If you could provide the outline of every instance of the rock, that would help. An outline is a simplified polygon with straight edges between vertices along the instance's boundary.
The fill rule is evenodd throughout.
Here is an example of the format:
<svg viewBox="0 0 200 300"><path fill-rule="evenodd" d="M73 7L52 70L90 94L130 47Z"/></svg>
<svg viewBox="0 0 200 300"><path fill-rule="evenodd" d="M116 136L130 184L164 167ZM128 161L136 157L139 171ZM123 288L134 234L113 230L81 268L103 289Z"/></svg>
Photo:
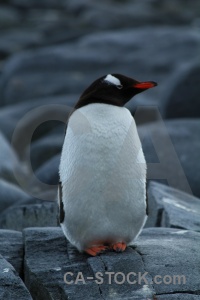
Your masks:
<svg viewBox="0 0 200 300"><path fill-rule="evenodd" d="M2 105L12 104L33 99L35 98L61 94L76 93L80 94L87 86L97 78L105 74L111 73L123 73L142 80L153 80L161 83L159 87L148 92L148 96L142 96L157 103L166 87L169 76L186 60L197 58L199 53L199 44L200 38L199 31L194 29L162 27L162 28L149 27L145 28L103 32L88 35L75 42L40 49L32 51L27 51L13 56L5 63L2 76L2 82L0 90L0 94L2 99ZM32 86L38 86L34 90ZM133 64L134 66L134 75L133 72Z"/></svg>
<svg viewBox="0 0 200 300"><path fill-rule="evenodd" d="M55 0L47 1L48 0L37 1L31 0L27 1L23 0L11 0L12 4L18 7L29 9L34 8L54 8L67 11L72 16L77 16L77 22L79 27L82 21L84 26L90 26L93 28L98 29L117 28L142 26L152 24L158 25L159 24L165 24L176 25L189 24L194 21L194 19L199 17L199 4L197 0L194 1L192 6L186 1L162 1L161 4L158 0L148 1L121 1L117 0L103 1L99 2L90 0L84 1L78 0L70 1L62 0L56 2Z"/></svg>
<svg viewBox="0 0 200 300"><path fill-rule="evenodd" d="M166 92L166 97L163 101L164 105L164 110L163 114L165 118L169 119L182 118L195 118L200 117L200 105L199 101L200 89L200 80L199 82L200 74L200 65L196 60L194 64L194 62L188 65L184 66L180 68L169 82L169 86L171 86L169 93Z"/></svg>
<svg viewBox="0 0 200 300"><path fill-rule="evenodd" d="M25 251L25 282L31 293L33 298L41 299L65 299L69 297L72 299L110 299L114 298L121 299L135 299L140 300L149 299L153 300L166 295L166 299L170 299L168 295L175 295L179 294L183 296L189 294L198 295L199 285L198 281L200 256L199 252L200 240L200 233L195 232L164 228L156 228L144 229L140 236L133 247L128 247L125 252L121 253L108 252L96 257L90 257L86 254L80 253L73 247L69 243L65 238L60 228L28 228L23 231L24 235ZM127 276L129 272L136 272L136 277L129 276L130 281L137 280L137 283L131 284L127 282ZM101 272L103 282L95 282L97 272ZM155 284L155 275L161 275L161 284ZM67 284L64 280L64 274L67 281L73 280L72 284ZM78 274L82 282L75 283ZM107 272L114 272L110 274L111 284L109 284L109 278ZM143 278L139 279L142 274L146 274ZM181 275L179 283L177 275ZM169 282L169 280L174 280L174 284ZM124 280L123 284L117 283ZM67 277L66 272L70 272Z"/></svg>
<svg viewBox="0 0 200 300"><path fill-rule="evenodd" d="M39 204L27 204L11 206L2 213L0 215L0 228L5 229L9 229L21 231L23 228L30 227L35 226L33 227L57 226L57 204L55 201L49 202L41 201L41 203Z"/></svg>
<svg viewBox="0 0 200 300"><path fill-rule="evenodd" d="M65 95L63 96L47 97L31 100L33 101L24 102L13 105L6 106L1 108L0 113L0 126L2 131L9 141L13 139L12 137L18 128L19 132L17 137L17 141L13 141L13 143L22 144L27 132L30 132L31 138L35 129L40 125L39 131L38 129L36 134L34 134L34 138L35 140L40 138L55 128L55 122L49 122L52 120L59 119L65 123L67 121L69 112L72 110L72 106L78 101L79 95ZM24 146L23 153L24 153L26 149ZM63 129L59 132L64 132ZM63 127L65 127L64 123ZM20 155L20 151L18 154Z"/></svg>
<svg viewBox="0 0 200 300"><path fill-rule="evenodd" d="M54 134L49 134L43 138L37 140L31 144L31 162L33 170L37 169L38 168L44 163L50 159L54 156L59 153L61 153L62 146L64 139L64 132L63 134L59 134L53 133Z"/></svg>
<svg viewBox="0 0 200 300"><path fill-rule="evenodd" d="M186 294L199 295L198 280L199 275L198 262L200 258L199 253L200 233L185 230L165 228L150 228L142 230L142 233L136 242L136 249L142 256L146 273L147 271L155 283L155 276L160 275L162 279L160 284L153 284L156 294L156 298L164 294ZM180 276L178 280L177 275ZM192 299L191 297L186 299Z"/></svg>
<svg viewBox="0 0 200 300"><path fill-rule="evenodd" d="M11 264L9 263L0 255L0 299L5 299L14 300L18 299L23 300L32 300L32 298L29 292L25 286L23 282L17 274L15 270Z"/></svg>
<svg viewBox="0 0 200 300"><path fill-rule="evenodd" d="M14 5L25 8L33 8L38 7L47 8L51 7L52 8L58 8L62 9L64 8L66 4L66 0L57 0L59 1L53 0L44 0L40 1L30 0L27 1L23 0L10 0L10 2Z"/></svg>
<svg viewBox="0 0 200 300"><path fill-rule="evenodd" d="M45 162L34 172L32 171L27 178L27 182L22 182L20 183L24 184L24 188L28 193L34 197L39 199L51 201L55 201L56 198L57 200L57 195L59 179L59 174L58 170L60 161L60 158L61 152Z"/></svg>
<svg viewBox="0 0 200 300"><path fill-rule="evenodd" d="M90 0L84 1L79 0L75 1L40 1L11 0L12 6L7 4L1 5L0 12L0 30L2 26L0 34L0 58L4 58L16 52L20 52L23 49L36 48L59 43L64 43L73 41L90 32L95 32L101 30L129 28L136 28L140 26L145 26L162 24L169 25L183 25L192 23L193 27L198 27L198 19L200 15L198 0L194 1L191 7L186 0L183 5L180 1L167 1L162 1L162 3L155 1L128 1L121 3L118 1L103 1L99 2Z"/></svg>
<svg viewBox="0 0 200 300"><path fill-rule="evenodd" d="M0 10L0 28L4 28L12 26L14 26L20 22L20 14L17 9L7 5L2 5L1 3Z"/></svg>
<svg viewBox="0 0 200 300"><path fill-rule="evenodd" d="M150 283L143 292L138 284L131 286L131 291L128 284L118 285L114 283L110 286L107 282L101 285L96 284L93 279L94 275L97 271L104 273L107 267L107 271L124 272L131 272L134 265L134 270L144 272L144 268L142 260L139 254L134 250L130 248L122 255L113 253L109 253L100 257L92 258L85 254L81 254L68 243L63 234L60 228L30 228L24 230L25 252L25 282L33 297L39 297L36 299L66 299L69 297L72 299L108 299L113 297L117 294L117 299L127 299L131 292L132 299L144 299L144 296L152 297L153 291ZM86 281L86 284L66 284L64 281L64 274L67 272L73 272L73 281L79 272L81 271ZM93 280L85 278L91 276Z"/></svg>
<svg viewBox="0 0 200 300"><path fill-rule="evenodd" d="M70 93L76 90L80 90L79 86L84 75L71 71L71 73L64 68L65 61L62 57L64 53L62 54L54 53L53 49L48 49L46 50L36 50L34 55L34 53L28 50L27 53L21 53L17 55L15 62L11 62L9 67L6 62L3 72L2 81L4 86L4 81L6 74L9 69L14 76L11 84L15 88L11 91L10 89L8 96L9 100L5 100L4 94L2 97L4 104L11 104L27 100L28 99L30 100L34 98L42 97L59 94ZM33 62L35 66L35 72L29 69ZM37 86L37 89L31 89L31 85ZM41 52L41 55L37 56L37 51ZM24 68L28 70L25 72L22 71ZM54 75L52 72L52 66L54 69ZM17 94L14 96L14 89ZM26 88L24 84L29 84ZM40 68L38 64L40 60ZM21 93L25 93L23 97ZM21 71L25 74L23 76ZM42 69L47 71L43 72ZM49 83L48 85L44 82ZM70 67L70 63L68 67ZM8 62L9 65L9 59Z"/></svg>
<svg viewBox="0 0 200 300"><path fill-rule="evenodd" d="M7 29L3 31L0 32L0 57L4 58L17 52L19 52L25 48L30 48L30 47L34 48L35 46L39 46L42 42L42 36L39 32L25 28L14 28L10 29Z"/></svg>
<svg viewBox="0 0 200 300"><path fill-rule="evenodd" d="M89 26L103 30L110 28L133 28L141 26L157 24L178 25L189 24L193 21L190 14L188 12L183 11L182 7L178 5L173 5L171 1L167 3L156 3L156 1L126 1L126 3L120 3L120 1L115 1L116 3L111 2L109 6L107 0L106 5L102 3L98 3L98 7L92 0L88 8L83 11L82 17L83 23ZM198 14L193 12L193 16Z"/></svg>
<svg viewBox="0 0 200 300"><path fill-rule="evenodd" d="M149 185L148 190L149 210L149 214L147 222L145 227L154 227L158 226L164 227L179 228L196 231L200 231L200 199L197 198L190 195L169 187L165 185L157 183L152 181Z"/></svg>
<svg viewBox="0 0 200 300"><path fill-rule="evenodd" d="M47 6L44 10L42 7L32 9L32 8L19 7L8 5L4 5L0 4L0 59L21 51L24 49L33 49L49 45L72 41L75 40L89 32L94 31L94 28L87 28L83 26L83 21L80 17L77 23L77 14L78 13L66 10L48 7L49 2Z"/></svg>
<svg viewBox="0 0 200 300"><path fill-rule="evenodd" d="M0 143L1 147L0 156L0 178L13 182L16 182L16 177L21 176L23 172L15 152L14 151L11 147L10 145L1 132L0 133Z"/></svg>
<svg viewBox="0 0 200 300"><path fill-rule="evenodd" d="M43 205L45 203L51 203L57 201L57 195L58 189L55 190L55 192L50 189L48 190L42 190L39 194L38 192L37 197L35 197L31 194L33 193L29 193L29 197L28 197L23 201L20 204L24 205L35 204ZM46 201L43 201L44 200Z"/></svg>
<svg viewBox="0 0 200 300"><path fill-rule="evenodd" d="M27 194L25 192L15 185L5 181L5 180L0 179L0 213L7 208L12 205L21 202L27 198Z"/></svg>
<svg viewBox="0 0 200 300"><path fill-rule="evenodd" d="M176 1L164 1L160 2L159 0L145 1L125 1L110 1L110 6L107 5L108 0L103 2L107 4L105 6L99 9L99 14L97 9L92 10L93 14L89 13L91 17L90 24L96 27L104 28L109 27L113 28L132 27L143 26L151 24L158 25L178 25L191 24L195 19L199 17L200 13L200 9L198 1L196 0L192 9L187 1L181 2L180 0ZM107 13L107 17L105 21L102 17L103 12ZM112 15L112 7L114 12ZM121 10L121 16L119 14ZM109 16L111 20L109 21Z"/></svg>
<svg viewBox="0 0 200 300"><path fill-rule="evenodd" d="M60 157L61 153L58 154L47 161L38 169L36 170L35 175L39 180L49 185L57 185L59 182L58 167L59 169Z"/></svg>
<svg viewBox="0 0 200 300"><path fill-rule="evenodd" d="M23 274L23 259L24 253L22 237L22 233L20 232L8 230L0 230L0 252L3 257L13 266L20 276L24 275Z"/></svg>
<svg viewBox="0 0 200 300"><path fill-rule="evenodd" d="M199 295L195 295L188 293L180 294L182 293L178 293L174 294L168 294L160 295L156 297L156 300L197 300L199 299Z"/></svg>
<svg viewBox="0 0 200 300"><path fill-rule="evenodd" d="M193 193L195 196L200 197L200 188L199 183L200 165L199 161L200 145L199 140L200 124L200 120L185 119L165 121L165 123L160 119L159 121L146 125L141 126L138 128L146 160L148 164L147 168L148 170L148 179L159 181L162 180L168 181L169 186L176 188L188 193Z"/></svg>
<svg viewBox="0 0 200 300"><path fill-rule="evenodd" d="M0 29L2 28L0 35L0 58L4 58L23 49L35 48L53 44L73 41L90 32L95 32L101 30L129 28L136 28L140 26L159 25L157 24L170 25L181 25L190 24L198 28L198 21L200 14L199 4L197 0L193 2L191 7L186 0L183 5L181 1L162 1L162 3L155 1L126 1L123 5L118 1L105 1L97 2L89 0L81 1L82 0L72 1L40 1L11 0L12 6L7 4L6 0L4 0L5 4L1 4L0 13Z"/></svg>

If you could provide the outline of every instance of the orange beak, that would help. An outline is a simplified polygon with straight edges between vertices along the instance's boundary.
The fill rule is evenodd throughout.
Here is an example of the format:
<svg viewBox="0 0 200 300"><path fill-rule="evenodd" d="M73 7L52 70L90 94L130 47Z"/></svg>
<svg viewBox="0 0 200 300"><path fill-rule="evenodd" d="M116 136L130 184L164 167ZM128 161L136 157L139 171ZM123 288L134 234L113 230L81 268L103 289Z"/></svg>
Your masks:
<svg viewBox="0 0 200 300"><path fill-rule="evenodd" d="M145 89L153 88L153 87L157 86L157 83L152 81L147 81L149 82L139 82L134 84L133 86L134 88Z"/></svg>

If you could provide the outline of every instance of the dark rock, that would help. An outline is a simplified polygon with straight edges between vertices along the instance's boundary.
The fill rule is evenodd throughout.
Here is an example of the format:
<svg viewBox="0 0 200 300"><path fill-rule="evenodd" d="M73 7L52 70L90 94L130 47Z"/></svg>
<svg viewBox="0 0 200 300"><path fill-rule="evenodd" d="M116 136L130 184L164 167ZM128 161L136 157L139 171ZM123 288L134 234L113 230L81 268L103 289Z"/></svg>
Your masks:
<svg viewBox="0 0 200 300"><path fill-rule="evenodd" d="M27 198L27 194L25 192L15 185L5 181L5 180L0 179L0 212L1 212L13 204L19 203L26 199Z"/></svg>
<svg viewBox="0 0 200 300"><path fill-rule="evenodd" d="M182 293L168 294L160 295L156 296L155 300L199 300L199 295L194 295L188 292L189 293L180 294Z"/></svg>
<svg viewBox="0 0 200 300"><path fill-rule="evenodd" d="M166 121L165 123L160 119L159 121L146 125L141 126L138 128L143 147L144 152L148 166L148 179L159 181L162 180L168 181L169 186L176 188L188 193L192 191L195 196L200 197L200 187L199 183L200 165L199 159L200 147L199 139L200 125L200 120L195 120L185 119Z"/></svg>
<svg viewBox="0 0 200 300"><path fill-rule="evenodd" d="M0 230L0 252L3 257L13 266L20 276L22 276L23 272L23 257L24 253L23 252L23 248L22 233L20 232L8 230Z"/></svg>
<svg viewBox="0 0 200 300"><path fill-rule="evenodd" d="M166 294L166 299L170 299L169 294L176 294L185 295L189 294L198 295L199 291L199 285L198 281L199 273L199 269L198 265L200 261L199 249L200 243L200 234L195 232L164 228L146 229L145 228L133 247L128 247L125 252L121 253L108 252L96 257L90 257L86 254L80 253L66 240L60 228L29 228L24 230L25 256L25 282L33 297L39 300L47 299L66 299L68 296L71 299L134 299L140 300L149 299L153 300ZM141 279L141 283L131 284L126 281L122 284L117 284L115 279L120 281L124 278L119 273L118 277L113 277L119 272L123 272L126 280L128 272L136 272L136 277L130 277L131 281L135 279L139 281L139 271L142 276L146 271L145 280ZM98 284L94 281L97 271L102 273L103 282ZM65 279L74 281L70 284L64 283L64 276L66 272L70 272L74 274ZM79 271L82 273L84 282L75 283ZM161 275L162 284L155 284L155 275ZM175 282L169 284L164 281L167 274ZM109 284L107 272L114 272L111 276L111 284ZM178 283L176 275L183 275Z"/></svg>
<svg viewBox="0 0 200 300"><path fill-rule="evenodd" d="M43 44L47 46L48 45L59 44L69 42L67 43L71 43L88 34L94 31L94 28L89 28L78 26L74 27L75 22L77 26L77 18L75 15L72 19L72 16L68 14L66 16L65 13L62 17L63 21L60 21L61 17L59 15L59 22L57 22L57 25L55 21L53 22L46 23L43 30L44 31L43 36ZM38 21L38 23L41 19L41 17Z"/></svg>
<svg viewBox="0 0 200 300"><path fill-rule="evenodd" d="M34 134L34 139L37 139L48 133L49 131L54 129L55 123L53 122L47 122L49 121L57 119L66 123L68 116L69 112L71 111L73 106L77 101L79 97L78 95L63 95L65 96L50 97L35 99L30 101L8 106L1 108L0 113L0 126L2 131L9 141L13 140L13 145L17 150L22 148L14 145L17 144L22 145L26 136L27 132L31 134L30 141L35 129L40 125L40 130L37 130L37 135ZM15 136L15 140L11 137L16 130L20 132ZM21 151L22 151L24 153L26 149L26 144ZM19 156L20 155L20 151L18 151ZM62 127L65 127L64 123ZM63 128L62 130L59 132L63 132Z"/></svg>
<svg viewBox="0 0 200 300"><path fill-rule="evenodd" d="M29 292L25 286L23 282L17 274L15 270L11 264L9 263L0 255L0 271L1 269L0 276L0 299L5 299L14 300L18 299L23 300L31 300L32 298Z"/></svg>
<svg viewBox="0 0 200 300"><path fill-rule="evenodd" d="M101 30L129 28L136 28L140 26L145 26L162 24L169 25L176 25L193 24L193 27L198 27L198 19L200 15L200 11L198 1L194 1L191 7L186 0L183 5L181 1L162 1L162 4L155 1L128 1L121 3L121 1L103 1L99 2L90 0L79 1L61 1L49 0L51 1L11 0L12 5L1 5L0 14L0 27L4 29L0 34L0 58L4 58L23 49L37 48L58 43L64 43L73 41L88 33Z"/></svg>
<svg viewBox="0 0 200 300"><path fill-rule="evenodd" d="M27 29L27 28L14 29L12 28L13 29L8 29L0 31L0 57L5 58L8 56L20 51L24 49L25 48L34 47L41 44L42 37L40 33L36 31Z"/></svg>
<svg viewBox="0 0 200 300"><path fill-rule="evenodd" d="M147 222L145 227L154 227L158 226L165 227L179 228L191 230L198 231L200 232L200 199L197 198L185 193L162 184L155 182L150 182L148 189L149 210L149 214Z"/></svg>
<svg viewBox="0 0 200 300"><path fill-rule="evenodd" d="M92 31L94 31L94 27L90 28L83 27L83 22L80 17L77 23L77 14L69 11L70 10L60 10L52 8L36 8L32 9L24 8L21 9L17 7L5 5L0 7L0 58L5 58L10 55L21 51L24 49L33 49L54 44L61 43L71 42Z"/></svg>
<svg viewBox="0 0 200 300"><path fill-rule="evenodd" d="M10 84L5 77L11 72L14 76L10 82L13 88L12 90L3 91L2 99L5 104L11 104L39 97L43 97L58 94L71 93L74 91L80 90L80 85L85 84L87 87L86 80L83 73L70 70L70 61L68 66L65 66L67 62L65 56L67 50L66 47L59 49L54 50L49 48L41 50L37 50L33 52L21 53L13 57L10 62L6 63L3 71L2 82L8 86ZM63 52L63 53L58 54L56 50ZM32 89L33 86L37 86L37 89ZM76 70L76 66L74 66L74 70ZM84 78L85 82L82 82ZM7 96L4 96L6 92ZM6 82L3 80L6 79Z"/></svg>
<svg viewBox="0 0 200 300"><path fill-rule="evenodd" d="M3 70L2 81L0 92L2 100L2 105L10 104L45 96L58 94L71 93L80 93L92 82L97 78L105 74L117 72L126 74L142 80L153 80L162 83L159 87L148 92L148 99L154 99L154 104L159 99L165 89L169 77L188 57L192 60L199 55L199 45L200 37L197 31L188 29L164 27L160 28L153 28L150 27L142 29L113 31L92 34L82 38L75 42L64 44L58 47L48 47L37 50L23 52L14 56L6 62ZM133 64L134 66L134 75L133 72Z"/></svg>
<svg viewBox="0 0 200 300"><path fill-rule="evenodd" d="M200 11L198 0L194 1L192 6L186 1L166 1L159 2L158 0L148 1L121 1L117 0L103 1L99 2L90 0L85 1L77 0L70 1L62 0L58 1L52 0L49 1L45 0L40 1L28 0L11 0L12 4L18 7L29 9L34 8L53 8L65 10L73 16L77 16L77 22L80 27L81 23L85 26L90 26L96 29L118 28L138 26L143 26L149 24L170 24L176 25L189 24L199 17Z"/></svg>
<svg viewBox="0 0 200 300"><path fill-rule="evenodd" d="M173 119L174 118L192 118L200 117L200 103L199 99L200 91L200 65L196 60L195 63L190 64L181 68L177 72L172 78L169 83L169 86L171 86L170 91L166 92L166 97L163 101L164 105L164 110L163 114L165 118Z"/></svg>
<svg viewBox="0 0 200 300"><path fill-rule="evenodd" d="M198 279L200 272L199 273L198 263L200 259L199 247L200 239L200 233L178 229L158 228L150 228L148 229L144 229L136 242L136 249L142 256L145 267L145 271L148 272L155 283L155 276L160 275L162 279L160 284L153 284L155 291L157 295L168 294L188 294L199 295L199 288ZM178 282L177 275L182 276ZM165 283L165 278L167 279L169 283ZM168 275L168 278L164 277Z"/></svg>
<svg viewBox="0 0 200 300"><path fill-rule="evenodd" d="M12 26L14 26L20 22L20 14L17 9L7 5L2 5L1 3L0 10L0 28L4 28Z"/></svg>
<svg viewBox="0 0 200 300"><path fill-rule="evenodd" d="M5 138L1 132L0 133L0 143L1 147L0 156L0 178L5 179L12 182L16 182L16 177L21 175L23 173L19 162L16 154L9 143Z"/></svg>
<svg viewBox="0 0 200 300"><path fill-rule="evenodd" d="M60 152L59 154L53 157L42 165L41 166L40 168L36 170L35 175L39 180L47 184L52 185L57 185L59 181L58 168L59 168L60 158Z"/></svg>
<svg viewBox="0 0 200 300"><path fill-rule="evenodd" d="M52 7L53 8L64 8L66 4L66 0L44 0L40 1L30 0L27 1L23 0L10 0L10 1L12 4L20 7L29 8L39 7L46 8Z"/></svg>
<svg viewBox="0 0 200 300"><path fill-rule="evenodd" d="M200 9L198 1L196 0L193 8L186 0L184 3L179 0L177 1L164 1L160 2L159 0L147 1L141 1L138 0L134 1L110 1L110 5L108 5L108 1L101 1L101 5L96 6L98 5L91 0L91 4L83 16L83 20L88 22L83 23L89 24L94 27L103 29L110 28L116 28L144 26L146 25L153 24L177 25L190 24L194 21L194 19L199 17L200 13ZM101 16L105 15L105 19ZM91 7L93 3L93 10Z"/></svg>
<svg viewBox="0 0 200 300"><path fill-rule="evenodd" d="M64 139L64 134L58 134L52 133L54 134L49 134L43 138L37 140L31 144L31 163L33 170L37 169L38 168L44 163L50 159L54 156L59 153L61 153L62 146Z"/></svg>
<svg viewBox="0 0 200 300"><path fill-rule="evenodd" d="M33 227L57 226L57 203L52 201L53 202L46 202L44 201L40 203L42 204L28 204L12 206L7 209L2 213L0 215L0 228L5 229L11 229L20 231L24 228L29 227L35 226Z"/></svg>
<svg viewBox="0 0 200 300"><path fill-rule="evenodd" d="M24 230L25 252L25 282L33 297L39 299L66 299L70 296L70 299L110 299L113 297L119 299L128 299L131 293L131 298L141 300L149 296L152 300L153 288L149 283L143 288L137 284L130 287L127 283L120 285L113 283L109 285L106 279L103 284L96 284L93 278L96 272L102 272L103 275L106 271L123 272L126 274L134 269L137 272L144 272L144 267L141 256L134 250L130 248L123 254L110 253L94 258L85 254L81 254L68 243L63 234L60 228L30 228ZM74 273L72 278L74 281L79 271L82 273L87 284L66 284L64 281L64 275L67 271ZM92 280L86 278L92 276Z"/></svg>
<svg viewBox="0 0 200 300"><path fill-rule="evenodd" d="M44 205L42 204L47 203L49 202L44 202L44 200L46 201L55 202L57 199L57 189L55 189L55 192L50 189L48 190L42 190L39 194L38 192L37 197L34 197L30 192L28 197L23 201L19 204L22 205L37 204Z"/></svg>

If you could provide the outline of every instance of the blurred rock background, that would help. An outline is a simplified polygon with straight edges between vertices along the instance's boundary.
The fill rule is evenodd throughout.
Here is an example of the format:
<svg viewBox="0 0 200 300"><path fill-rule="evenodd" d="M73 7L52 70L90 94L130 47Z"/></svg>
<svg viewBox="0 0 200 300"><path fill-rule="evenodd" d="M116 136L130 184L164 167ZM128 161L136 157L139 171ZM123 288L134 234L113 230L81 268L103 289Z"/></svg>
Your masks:
<svg viewBox="0 0 200 300"><path fill-rule="evenodd" d="M16 256L22 265L23 248L22 237L11 229L20 231L27 227L56 226L56 200L59 161L68 115L84 89L94 80L109 73L121 73L142 81L151 80L158 82L158 87L136 97L126 105L135 117L141 138L145 155L148 163L148 179L161 183L151 182L148 190L150 201L150 216L146 227L168 227L196 231L200 231L200 201L200 162L199 158L200 146L200 2L196 0L101 0L0 0L0 225L2 238L9 237L9 250L13 244L13 235L18 241L21 248L16 250L7 264L13 264ZM184 294L172 297L165 295L156 299L196 299L195 284L186 288L194 294L193 298ZM27 232L31 242L39 241L45 232L39 230L32 236L32 230ZM40 279L38 285L28 280L31 263L26 270L27 280L26 284L30 290L32 286L42 287ZM22 281L19 288L23 290L25 299L31 299ZM77 254L70 247L68 255L74 260ZM172 233L160 230L159 234L165 236ZM146 230L148 237L158 233ZM28 259L33 255L27 247ZM7 259L4 254L4 248L0 248L0 253ZM62 234L54 228L55 236ZM192 247L193 235L188 238ZM21 264L19 274L24 277ZM45 229L50 237L51 229ZM153 166L159 162L157 170ZM166 247L166 255L171 251ZM6 262L2 260L2 265L6 267ZM162 251L164 246L160 240ZM149 297L154 294L150 291ZM36 292L33 288L32 295Z"/></svg>
<svg viewBox="0 0 200 300"><path fill-rule="evenodd" d="M173 143L180 145L180 139L184 141L177 153L194 195L200 196L200 189L198 185L200 166L197 155L200 146L197 138L199 127L197 118L200 117L199 93L200 87L200 3L196 0L192 1L169 0L127 1L112 0L108 1L76 0L43 1L31 0L3 0L0 5L0 122L2 146L0 173L1 177L21 186L28 194L40 199L51 200L55 199L59 158L68 114L82 91L95 79L105 74L117 72L131 76L141 80L153 80L159 83L158 87L138 96L127 105L133 115L139 106L145 106L145 112L137 121L139 125L157 120L158 115L166 119L170 127L169 135L173 137ZM143 142L147 161L151 163L153 147L147 148L145 138ZM171 126L171 118L176 119L182 118L181 122ZM165 171L170 174L174 172L172 163L171 169ZM178 183L171 184L175 187L183 189ZM186 144L187 136L191 141ZM11 149L5 150L11 145Z"/></svg>

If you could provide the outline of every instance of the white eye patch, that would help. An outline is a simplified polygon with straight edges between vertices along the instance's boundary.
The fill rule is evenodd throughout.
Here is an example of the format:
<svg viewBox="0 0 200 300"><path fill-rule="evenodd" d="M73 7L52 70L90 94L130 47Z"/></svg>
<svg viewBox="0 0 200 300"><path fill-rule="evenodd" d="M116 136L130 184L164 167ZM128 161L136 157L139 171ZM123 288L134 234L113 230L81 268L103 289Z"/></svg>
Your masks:
<svg viewBox="0 0 200 300"><path fill-rule="evenodd" d="M109 74L105 77L104 81L106 81L117 86L121 86L121 83L119 79L115 77L110 74Z"/></svg>

